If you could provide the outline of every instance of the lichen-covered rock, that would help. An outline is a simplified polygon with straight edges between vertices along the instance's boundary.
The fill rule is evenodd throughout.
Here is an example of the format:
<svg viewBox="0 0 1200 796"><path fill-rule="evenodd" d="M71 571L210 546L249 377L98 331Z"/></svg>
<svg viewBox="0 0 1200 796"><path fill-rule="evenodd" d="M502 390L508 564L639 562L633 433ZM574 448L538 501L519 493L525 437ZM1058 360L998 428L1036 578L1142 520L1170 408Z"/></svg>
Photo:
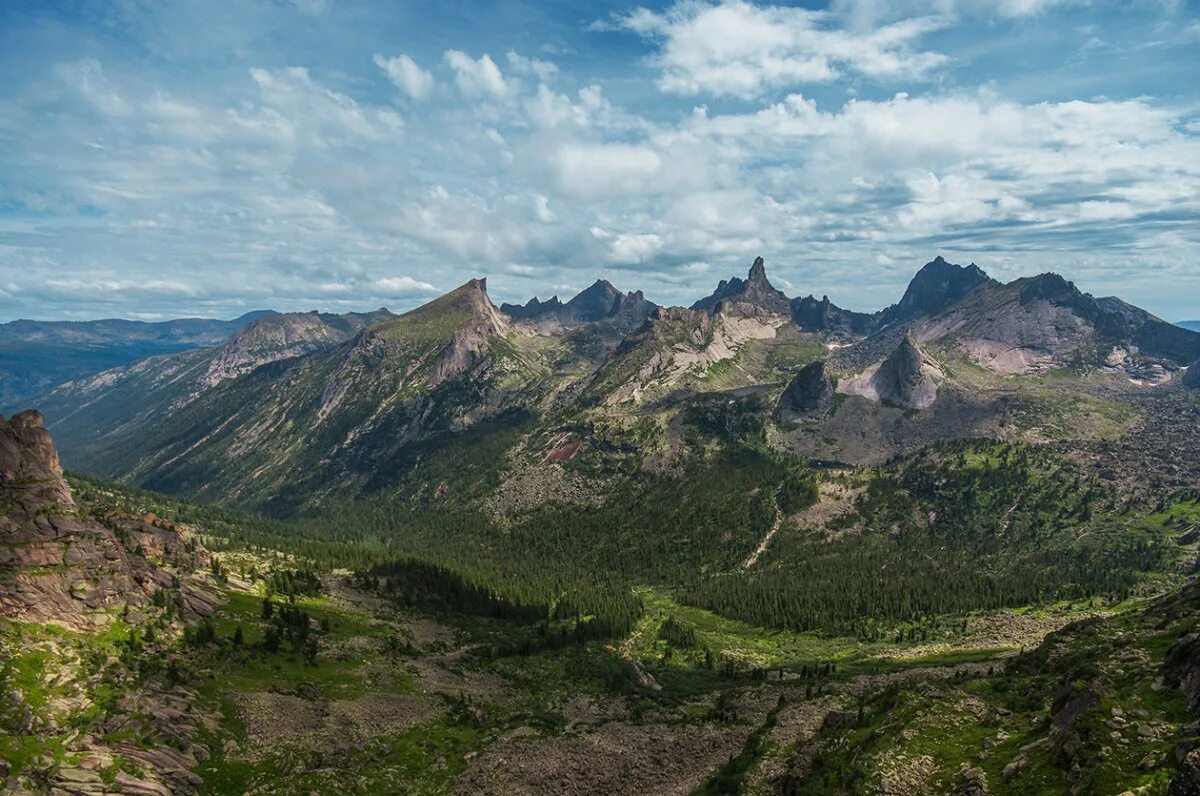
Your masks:
<svg viewBox="0 0 1200 796"><path fill-rule="evenodd" d="M1200 796L1200 748L1189 753L1182 762L1168 789L1168 796Z"/></svg>

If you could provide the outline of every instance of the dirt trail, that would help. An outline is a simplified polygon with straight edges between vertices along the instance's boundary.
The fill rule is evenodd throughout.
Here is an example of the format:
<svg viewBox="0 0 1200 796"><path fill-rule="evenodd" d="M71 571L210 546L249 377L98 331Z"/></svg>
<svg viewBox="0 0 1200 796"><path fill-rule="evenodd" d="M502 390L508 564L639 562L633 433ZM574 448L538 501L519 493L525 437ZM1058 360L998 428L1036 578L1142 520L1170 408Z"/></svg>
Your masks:
<svg viewBox="0 0 1200 796"><path fill-rule="evenodd" d="M783 519L783 514L779 507L779 496L782 484L773 491L772 504L775 511L775 519L772 526L766 534L758 546L742 565L742 570L747 570L756 564L761 555L766 551L775 535L781 527Z"/></svg>

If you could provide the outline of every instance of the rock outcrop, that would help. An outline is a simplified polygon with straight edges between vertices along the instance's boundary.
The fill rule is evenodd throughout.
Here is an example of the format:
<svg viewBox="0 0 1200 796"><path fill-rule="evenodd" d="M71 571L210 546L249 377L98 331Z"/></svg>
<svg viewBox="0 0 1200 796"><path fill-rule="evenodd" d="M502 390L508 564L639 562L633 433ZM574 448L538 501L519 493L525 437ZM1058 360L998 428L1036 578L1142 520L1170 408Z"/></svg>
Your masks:
<svg viewBox="0 0 1200 796"><path fill-rule="evenodd" d="M781 418L787 420L816 417L826 414L833 406L835 395L835 383L828 373L823 360L806 364L788 384L780 398L778 405L778 411Z"/></svg>
<svg viewBox="0 0 1200 796"><path fill-rule="evenodd" d="M1200 359L1190 365L1184 372L1181 379L1181 383L1188 388L1200 389Z"/></svg>
<svg viewBox="0 0 1200 796"><path fill-rule="evenodd" d="M824 332L841 337L860 337L912 321L943 310L981 286L994 283L977 265L961 266L951 263L939 256L920 269L910 282L900 301L876 313L861 313L843 309L831 303L827 296L819 300L812 296L796 299L791 302L791 315L802 330Z"/></svg>
<svg viewBox="0 0 1200 796"><path fill-rule="evenodd" d="M764 258L758 256L754 261L745 280L736 277L721 281L715 291L709 296L694 303L690 309L714 313L724 311L747 315L757 315L765 313L788 316L791 311L789 298L774 287L766 277Z"/></svg>
<svg viewBox="0 0 1200 796"><path fill-rule="evenodd" d="M794 299L791 303L791 316L799 328L804 331L827 333L835 337L848 338L860 337L870 333L877 327L876 315L851 311L834 305L826 295L819 300L811 295L806 297Z"/></svg>
<svg viewBox="0 0 1200 796"><path fill-rule="evenodd" d="M1133 379L1146 380L1145 364L1160 361L1175 368L1200 357L1200 334L1170 324L1115 298L1093 298L1056 273L1045 273L1004 284L985 282L943 311L933 315L919 325L922 339L954 344L979 365L1003 375L1028 374L1060 367L1084 365L1103 366L1114 346L1128 353L1123 367Z"/></svg>
<svg viewBox="0 0 1200 796"><path fill-rule="evenodd" d="M590 403L617 404L632 400L637 403L685 386L691 379L703 377L713 364L736 357L740 348L749 341L773 338L784 319L777 315L742 314L719 309L714 313L678 307L658 308L641 328L625 339L593 377L585 394L585 400Z"/></svg>
<svg viewBox="0 0 1200 796"><path fill-rule="evenodd" d="M30 409L0 422L0 615L23 622L56 623L79 631L108 624L122 608L145 605L159 589L176 589L178 574L203 564L203 552L188 544L178 530L152 517L133 517L114 511L98 516L78 507L62 474L56 449L39 413ZM212 595L185 583L178 584L185 615L196 616L210 614L217 602ZM150 557L172 564L170 568L150 561Z"/></svg>
<svg viewBox="0 0 1200 796"><path fill-rule="evenodd" d="M938 389L945 377L940 366L923 352L910 332L906 333L899 346L886 359L855 377L839 384L838 391L848 394L861 396L873 401L910 409L926 409L936 401Z"/></svg>
<svg viewBox="0 0 1200 796"><path fill-rule="evenodd" d="M555 296L544 302L535 297L524 305L502 304L500 310L510 318L530 325L540 332L550 333L563 329L571 329L584 324L606 322L624 332L630 331L636 328L657 309L657 305L647 300L641 291L622 293L606 280L600 279L564 304Z"/></svg>

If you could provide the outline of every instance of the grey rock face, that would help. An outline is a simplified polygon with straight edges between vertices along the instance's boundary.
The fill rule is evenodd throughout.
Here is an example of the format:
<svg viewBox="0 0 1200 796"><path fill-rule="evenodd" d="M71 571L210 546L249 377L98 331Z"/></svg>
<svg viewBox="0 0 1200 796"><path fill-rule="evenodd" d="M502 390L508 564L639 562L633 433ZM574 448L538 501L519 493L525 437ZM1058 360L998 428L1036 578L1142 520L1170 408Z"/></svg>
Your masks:
<svg viewBox="0 0 1200 796"><path fill-rule="evenodd" d="M906 333L901 342L893 352L877 366L870 368L839 386L839 391L849 394L861 396L876 402L912 409L925 409L933 404L944 375L939 365L922 351L910 333Z"/></svg>
<svg viewBox="0 0 1200 796"><path fill-rule="evenodd" d="M942 375L939 367L923 353L912 336L907 334L897 349L881 364L873 379L877 393L882 401L910 408L926 408L934 402Z"/></svg>
<svg viewBox="0 0 1200 796"><path fill-rule="evenodd" d="M825 414L832 408L835 395L835 384L825 369L825 361L817 361L804 366L790 382L781 397L778 406L780 413L785 419L791 416L800 416L813 417Z"/></svg>

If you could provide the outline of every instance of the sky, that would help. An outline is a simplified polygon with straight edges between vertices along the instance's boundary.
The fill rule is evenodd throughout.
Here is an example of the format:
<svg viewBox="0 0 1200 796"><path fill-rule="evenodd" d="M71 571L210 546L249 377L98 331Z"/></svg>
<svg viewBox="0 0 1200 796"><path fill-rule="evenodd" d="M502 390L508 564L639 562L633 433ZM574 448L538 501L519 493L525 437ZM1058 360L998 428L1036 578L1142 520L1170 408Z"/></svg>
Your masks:
<svg viewBox="0 0 1200 796"><path fill-rule="evenodd" d="M897 300L914 271L935 256L979 265L1001 281L1054 270L1094 295L1118 295L1172 321L1200 317L1200 0L842 0L801 6L682 0L670 3L380 0L135 0L52 2L0 2L0 319L233 317L251 309L343 311L417 306L473 277L485 275L494 302L572 294L600 278L664 304L688 304L762 255L773 283L790 295L827 295L842 307L873 311Z"/></svg>

